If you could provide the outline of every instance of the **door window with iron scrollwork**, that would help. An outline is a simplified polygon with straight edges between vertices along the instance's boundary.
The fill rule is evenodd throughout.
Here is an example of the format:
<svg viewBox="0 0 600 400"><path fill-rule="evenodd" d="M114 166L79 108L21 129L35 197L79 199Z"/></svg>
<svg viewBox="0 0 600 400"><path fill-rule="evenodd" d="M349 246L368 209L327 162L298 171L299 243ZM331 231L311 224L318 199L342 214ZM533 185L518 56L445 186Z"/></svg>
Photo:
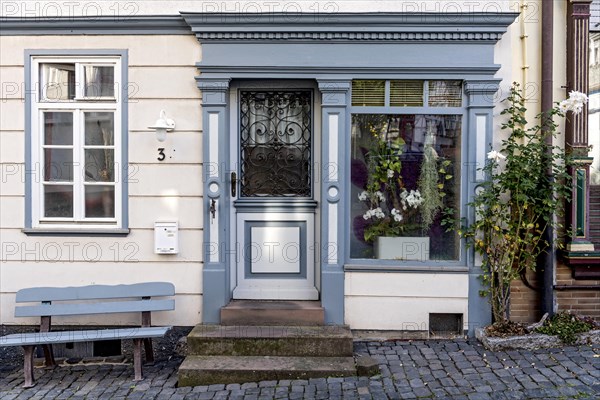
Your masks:
<svg viewBox="0 0 600 400"><path fill-rule="evenodd" d="M241 197L311 197L311 109L312 97L310 91L241 91L240 96L240 111Z"/></svg>

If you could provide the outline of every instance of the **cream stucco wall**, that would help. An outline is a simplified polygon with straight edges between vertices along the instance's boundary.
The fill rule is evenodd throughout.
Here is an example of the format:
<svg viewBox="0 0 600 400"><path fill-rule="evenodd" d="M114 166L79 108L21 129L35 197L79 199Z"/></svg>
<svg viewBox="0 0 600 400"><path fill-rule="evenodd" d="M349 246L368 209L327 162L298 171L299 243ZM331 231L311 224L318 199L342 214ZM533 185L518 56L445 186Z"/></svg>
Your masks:
<svg viewBox="0 0 600 400"><path fill-rule="evenodd" d="M0 271L0 324L35 322L13 317L15 291L24 287L130 283L148 281L169 281L176 285L176 312L157 313L154 322L163 324L193 325L201 321L202 281L202 126L200 93L193 81L198 72L194 65L200 58L200 45L193 35L179 36L44 36L34 37L0 36L0 86L6 89L0 103L0 166L2 173L0 196L0 240L2 248ZM23 172L24 168L24 53L25 49L127 49L129 56L129 116L129 223L131 231L127 237L45 236L28 236L23 233L25 205ZM180 253L176 255L154 255L153 221L178 219L180 230ZM176 120L177 130L168 134L168 140L161 144L147 127L155 122L161 109L165 109L170 117ZM104 323L105 319L97 316L93 318L64 319L56 323ZM157 147L164 147L167 158L162 162L157 161ZM135 322L125 315L121 323ZM21 89L14 94L14 83Z"/></svg>
<svg viewBox="0 0 600 400"><path fill-rule="evenodd" d="M464 329L468 328L468 274L428 273L370 272L347 272L345 278L345 322L354 329L367 330L374 330L429 331L429 313L440 313L463 314Z"/></svg>

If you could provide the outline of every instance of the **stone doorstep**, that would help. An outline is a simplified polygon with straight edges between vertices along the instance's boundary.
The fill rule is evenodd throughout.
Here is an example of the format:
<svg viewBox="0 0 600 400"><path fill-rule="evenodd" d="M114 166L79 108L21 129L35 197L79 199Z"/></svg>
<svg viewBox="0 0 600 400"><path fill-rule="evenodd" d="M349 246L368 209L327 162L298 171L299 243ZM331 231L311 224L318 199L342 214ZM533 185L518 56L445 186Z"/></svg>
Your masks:
<svg viewBox="0 0 600 400"><path fill-rule="evenodd" d="M241 300L233 300L228 304L221 308L221 325L284 325L305 326L324 325L324 309L319 301L263 301Z"/></svg>
<svg viewBox="0 0 600 400"><path fill-rule="evenodd" d="M565 344L556 336L537 333L528 335L516 336L504 338L487 336L485 332L485 328L477 328L475 332L477 338L483 345L487 349L493 351L513 350L514 349L533 350L541 348L561 347ZM585 333L577 334L578 338L575 344L577 345L600 344L600 330L593 330Z"/></svg>
<svg viewBox="0 0 600 400"><path fill-rule="evenodd" d="M212 325L197 325L187 337L188 355L219 356L303 356L322 357L349 357L353 355L353 334L347 326L234 326Z"/></svg>
<svg viewBox="0 0 600 400"><path fill-rule="evenodd" d="M356 375L356 369L353 357L280 357L258 356L188 356L179 368L178 377L178 387L187 386L256 382L268 380L304 379L326 377L344 377Z"/></svg>

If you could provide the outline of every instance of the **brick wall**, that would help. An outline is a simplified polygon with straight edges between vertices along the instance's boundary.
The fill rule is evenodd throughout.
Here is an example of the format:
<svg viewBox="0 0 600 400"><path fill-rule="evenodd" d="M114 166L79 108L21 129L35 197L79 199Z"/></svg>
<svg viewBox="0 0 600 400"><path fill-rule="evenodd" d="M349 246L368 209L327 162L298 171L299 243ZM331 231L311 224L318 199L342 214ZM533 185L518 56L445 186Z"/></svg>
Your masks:
<svg viewBox="0 0 600 400"><path fill-rule="evenodd" d="M569 291L555 291L556 300L558 304L559 311L570 311L577 314L591 316L600 322L600 290L573 290ZM600 284L600 280L574 280L571 276L571 268L561 263L557 266L556 277L556 281L557 285L596 285Z"/></svg>
<svg viewBox="0 0 600 400"><path fill-rule="evenodd" d="M541 297L539 293L525 286L525 285L520 279L514 281L511 285L510 319L516 322L530 323L538 321L541 317L540 302L541 304ZM527 280L535 287L539 286L534 272L528 270L527 275Z"/></svg>

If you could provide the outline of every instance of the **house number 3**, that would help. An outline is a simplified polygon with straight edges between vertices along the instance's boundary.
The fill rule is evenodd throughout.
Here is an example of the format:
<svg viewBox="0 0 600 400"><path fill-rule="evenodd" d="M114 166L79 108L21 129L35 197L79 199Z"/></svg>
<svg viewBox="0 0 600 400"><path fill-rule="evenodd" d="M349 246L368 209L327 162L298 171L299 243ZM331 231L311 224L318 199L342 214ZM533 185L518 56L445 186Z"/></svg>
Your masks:
<svg viewBox="0 0 600 400"><path fill-rule="evenodd" d="M158 155L157 160L160 161L164 161L166 157L165 153L164 152L165 149L163 148L158 148Z"/></svg>

